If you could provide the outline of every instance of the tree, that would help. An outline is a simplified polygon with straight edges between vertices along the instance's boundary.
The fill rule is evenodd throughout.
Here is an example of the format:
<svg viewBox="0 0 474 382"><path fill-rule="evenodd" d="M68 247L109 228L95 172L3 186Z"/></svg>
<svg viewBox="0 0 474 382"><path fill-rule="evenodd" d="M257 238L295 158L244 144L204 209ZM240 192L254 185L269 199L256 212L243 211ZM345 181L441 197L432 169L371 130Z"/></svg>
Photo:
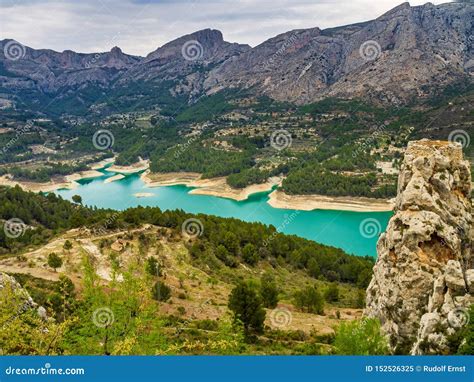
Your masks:
<svg viewBox="0 0 474 382"><path fill-rule="evenodd" d="M269 308L275 308L278 303L278 289L273 276L267 273L262 276L260 287L260 294L264 307Z"/></svg>
<svg viewBox="0 0 474 382"><path fill-rule="evenodd" d="M233 290L230 295L228 305L234 315L234 320L242 322L246 335L254 333L259 334L263 333L265 316L265 311L262 306L261 300L253 288L247 283L240 282Z"/></svg>
<svg viewBox="0 0 474 382"><path fill-rule="evenodd" d="M158 281L153 285L152 290L152 295L155 300L164 302L168 300L171 296L171 289L165 284L161 281Z"/></svg>
<svg viewBox="0 0 474 382"><path fill-rule="evenodd" d="M308 273L311 277L316 278L318 278L320 275L321 274L320 267L317 261L313 257L311 258L310 258L307 264Z"/></svg>
<svg viewBox="0 0 474 382"><path fill-rule="evenodd" d="M153 257L150 257L146 259L145 269L147 273L153 276L161 276L161 270L159 266L159 263L157 259Z"/></svg>
<svg viewBox="0 0 474 382"><path fill-rule="evenodd" d="M295 305L300 309L309 313L324 314L324 300L321 294L315 286L309 286L295 293Z"/></svg>
<svg viewBox="0 0 474 382"><path fill-rule="evenodd" d="M339 301L339 289L336 283L331 283L325 293L325 297L326 301L331 302L335 302Z"/></svg>
<svg viewBox="0 0 474 382"><path fill-rule="evenodd" d="M82 197L79 195L73 195L72 197L72 201L77 204L82 204Z"/></svg>
<svg viewBox="0 0 474 382"><path fill-rule="evenodd" d="M254 245L250 243L247 243L244 247L242 251L243 260L248 264L251 265L255 265L258 261L259 258Z"/></svg>
<svg viewBox="0 0 474 382"><path fill-rule="evenodd" d="M380 323L377 319L363 318L365 319L342 323L337 329L334 344L337 354L344 355L381 355L388 354L389 351L387 338L381 333Z"/></svg>
<svg viewBox="0 0 474 382"><path fill-rule="evenodd" d="M55 292L51 294L48 300L56 314L56 319L60 322L64 321L68 317L72 314L74 310L76 305L75 294L75 287L71 279L64 275L60 275L57 283L55 287Z"/></svg>
<svg viewBox="0 0 474 382"><path fill-rule="evenodd" d="M55 273L56 271L56 269L61 267L63 263L63 262L60 256L55 253L50 253L48 256L47 262L50 267L54 269Z"/></svg>
<svg viewBox="0 0 474 382"><path fill-rule="evenodd" d="M63 246L63 248L67 251L71 250L73 246L71 242L68 240L66 240Z"/></svg>
<svg viewBox="0 0 474 382"><path fill-rule="evenodd" d="M364 290L358 290L357 294L356 303L356 308L364 308L365 306L365 301L366 295Z"/></svg>

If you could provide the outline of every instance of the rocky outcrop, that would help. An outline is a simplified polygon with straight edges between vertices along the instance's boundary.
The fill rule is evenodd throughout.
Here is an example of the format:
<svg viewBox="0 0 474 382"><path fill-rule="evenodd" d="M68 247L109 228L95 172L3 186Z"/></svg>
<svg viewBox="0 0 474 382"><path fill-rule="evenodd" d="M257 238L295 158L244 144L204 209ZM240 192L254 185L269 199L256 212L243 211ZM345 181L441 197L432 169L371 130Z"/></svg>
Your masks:
<svg viewBox="0 0 474 382"><path fill-rule="evenodd" d="M36 303L25 289L15 280L15 278L3 272L0 272L0 299L3 293L4 295L4 299L6 294L14 296L14 301L17 303L18 307L16 310L11 312L11 319L15 319L15 318L29 310L35 309L37 313L40 318L47 320L48 318L46 311L44 307L40 306ZM5 322L3 324L7 326L8 322Z"/></svg>
<svg viewBox="0 0 474 382"><path fill-rule="evenodd" d="M421 97L428 95L433 84L441 86L468 74L472 64L474 50L472 37L474 6L466 3L434 5L430 3L412 8L408 3L404 3L372 21L342 27L323 30L316 28L290 31L270 39L233 60L229 60L211 72L206 84L210 88L239 87L254 87L275 99L300 103L308 103L328 96L343 98L361 97L380 102L401 103L416 96Z"/></svg>
<svg viewBox="0 0 474 382"><path fill-rule="evenodd" d="M388 225L386 232L381 235L377 245L378 258L374 268L374 275L368 288L366 315L380 319L383 329L389 337L393 353L432 354L449 353L449 339L469 318L467 308L473 303L474 261L472 250L474 234L471 199L471 179L469 162L463 159L462 148L458 143L422 140L409 143L399 177L395 213Z"/></svg>

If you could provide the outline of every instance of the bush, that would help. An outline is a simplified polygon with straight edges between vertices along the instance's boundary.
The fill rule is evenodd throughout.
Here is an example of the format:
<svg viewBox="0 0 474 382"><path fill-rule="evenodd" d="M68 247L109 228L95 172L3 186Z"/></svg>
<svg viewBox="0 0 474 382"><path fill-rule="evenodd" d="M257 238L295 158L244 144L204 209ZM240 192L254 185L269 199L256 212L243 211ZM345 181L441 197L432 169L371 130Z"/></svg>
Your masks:
<svg viewBox="0 0 474 382"><path fill-rule="evenodd" d="M56 269L61 267L63 263L63 262L60 256L55 253L51 253L48 255L48 259L47 261L48 265L56 271Z"/></svg>
<svg viewBox="0 0 474 382"><path fill-rule="evenodd" d="M326 291L325 293L325 297L326 301L331 302L335 302L339 301L339 289L337 285L338 284L332 283Z"/></svg>
<svg viewBox="0 0 474 382"><path fill-rule="evenodd" d="M317 290L316 286L309 286L295 293L295 305L300 309L309 313L324 314L324 301L321 293Z"/></svg>
<svg viewBox="0 0 474 382"><path fill-rule="evenodd" d="M269 274L265 274L261 279L260 290L260 294L264 307L269 308L275 308L278 303L278 289L275 282L274 278Z"/></svg>
<svg viewBox="0 0 474 382"><path fill-rule="evenodd" d="M255 291L249 284L243 283L239 283L231 292L228 305L234 314L234 320L242 322L246 335L254 333L260 334L263 333L265 314L260 298Z"/></svg>
<svg viewBox="0 0 474 382"><path fill-rule="evenodd" d="M381 332L380 323L377 319L363 318L365 319L342 323L337 329L334 344L337 354L344 355L383 355L389 353L388 342L386 337Z"/></svg>
<svg viewBox="0 0 474 382"><path fill-rule="evenodd" d="M167 301L171 296L171 290L167 285L160 281L157 281L154 285L152 289L152 296L155 300L160 301Z"/></svg>
<svg viewBox="0 0 474 382"><path fill-rule="evenodd" d="M153 257L148 257L146 261L145 268L146 272L151 275L154 276L161 276L161 270L157 259Z"/></svg>

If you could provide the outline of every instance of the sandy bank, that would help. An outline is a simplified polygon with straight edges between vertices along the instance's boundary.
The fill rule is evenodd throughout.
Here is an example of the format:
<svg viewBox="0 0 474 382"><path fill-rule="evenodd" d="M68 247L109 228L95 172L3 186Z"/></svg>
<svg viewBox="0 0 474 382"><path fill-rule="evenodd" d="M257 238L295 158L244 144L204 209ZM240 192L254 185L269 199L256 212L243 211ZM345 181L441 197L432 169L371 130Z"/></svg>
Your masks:
<svg viewBox="0 0 474 382"><path fill-rule="evenodd" d="M114 172L122 174L132 174L140 172L148 169L149 167L149 161L147 160L141 160L137 163L133 164L129 166L123 166L113 165L107 168L106 167L106 171Z"/></svg>
<svg viewBox="0 0 474 382"><path fill-rule="evenodd" d="M51 192L60 189L74 189L79 185L75 181L63 182L58 182L52 181L45 183L30 182L16 181L12 180L8 175L3 175L5 176L0 177L0 186L5 186L14 187L18 185L20 187L25 191L40 192Z"/></svg>
<svg viewBox="0 0 474 382"><path fill-rule="evenodd" d="M106 166L114 162L115 160L115 158L108 158L93 164L89 167L93 170L97 170L102 169Z"/></svg>
<svg viewBox="0 0 474 382"><path fill-rule="evenodd" d="M275 190L269 196L268 203L275 208L301 210L308 211L317 209L328 210L336 210L360 212L381 212L393 210L393 203L389 200L358 197L334 197L318 195L286 195L283 191Z"/></svg>
<svg viewBox="0 0 474 382"><path fill-rule="evenodd" d="M94 170L86 170L88 171L83 171L75 173L65 176L66 181L69 182L77 182L78 180L87 179L91 179L103 176L104 174L98 171Z"/></svg>
<svg viewBox="0 0 474 382"><path fill-rule="evenodd" d="M121 174L117 174L104 180L104 184L106 184L123 179L125 178L125 176Z"/></svg>
<svg viewBox="0 0 474 382"><path fill-rule="evenodd" d="M134 196L138 198L142 198L151 197L155 195L156 194L151 193L147 193L146 192L142 193L135 193Z"/></svg>
<svg viewBox="0 0 474 382"><path fill-rule="evenodd" d="M141 178L148 187L154 187L178 185L184 185L188 187L196 187L188 193L196 195L206 195L232 199L238 201L246 200L252 194L262 192L269 191L282 180L276 177L271 179L267 183L252 185L242 189L234 189L227 184L225 177L221 177L209 179L202 179L200 173L151 173L147 171L142 174Z"/></svg>

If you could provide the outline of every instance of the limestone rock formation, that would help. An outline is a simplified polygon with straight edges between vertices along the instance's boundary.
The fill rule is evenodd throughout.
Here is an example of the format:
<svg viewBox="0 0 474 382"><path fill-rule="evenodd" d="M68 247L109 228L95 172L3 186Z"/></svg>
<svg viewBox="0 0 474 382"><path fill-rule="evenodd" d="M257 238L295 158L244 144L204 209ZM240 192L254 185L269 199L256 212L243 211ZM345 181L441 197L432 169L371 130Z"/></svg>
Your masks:
<svg viewBox="0 0 474 382"><path fill-rule="evenodd" d="M48 318L46 311L44 307L40 306L34 301L30 295L15 279L15 278L3 272L0 272L0 299L3 293L13 293L18 304L18 308L16 312L12 312L11 320L18 316L22 314L28 310L33 309L37 311L38 316L44 320L47 320Z"/></svg>
<svg viewBox="0 0 474 382"><path fill-rule="evenodd" d="M474 262L472 247L474 234L471 198L471 179L469 162L463 159L462 148L458 143L422 140L409 143L399 177L395 213L377 244L378 257L371 282L367 290L367 302L366 315L380 319L383 329L389 337L393 353L431 354L449 353L449 339L469 318L467 309L473 302Z"/></svg>

